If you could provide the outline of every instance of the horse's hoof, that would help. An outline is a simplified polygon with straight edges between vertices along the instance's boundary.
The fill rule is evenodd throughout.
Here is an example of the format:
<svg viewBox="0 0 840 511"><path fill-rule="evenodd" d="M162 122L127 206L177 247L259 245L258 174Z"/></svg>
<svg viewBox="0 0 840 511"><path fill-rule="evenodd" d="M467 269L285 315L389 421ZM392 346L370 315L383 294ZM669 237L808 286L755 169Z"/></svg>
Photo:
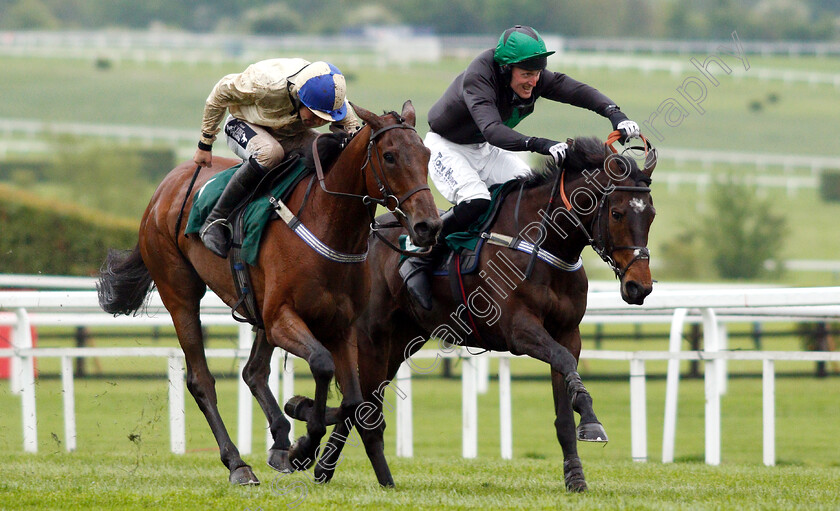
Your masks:
<svg viewBox="0 0 840 511"><path fill-rule="evenodd" d="M565 484L567 491L572 492L579 493L587 491L587 487L584 476L581 463L579 458L575 458L564 461Z"/></svg>
<svg viewBox="0 0 840 511"><path fill-rule="evenodd" d="M319 484L325 484L329 482L333 478L334 474L334 469L325 468L319 464L314 468L314 481Z"/></svg>
<svg viewBox="0 0 840 511"><path fill-rule="evenodd" d="M290 448L288 452L289 461L293 471L305 471L312 467L315 461L312 456L307 454L309 443L308 437L304 436L298 439Z"/></svg>
<svg viewBox="0 0 840 511"><path fill-rule="evenodd" d="M577 437L579 441L608 443L608 438L603 426L599 423L595 422L591 423L580 424L577 429Z"/></svg>
<svg viewBox="0 0 840 511"><path fill-rule="evenodd" d="M380 481L380 486L385 489L394 489L396 488L395 484L393 480L389 478L388 480L384 481Z"/></svg>
<svg viewBox="0 0 840 511"><path fill-rule="evenodd" d="M230 483L245 486L251 485L255 486L261 484L249 465L246 465L231 471L229 478Z"/></svg>
<svg viewBox="0 0 840 511"><path fill-rule="evenodd" d="M289 450L271 449L270 448L267 460L267 464L276 471L283 473L292 473L294 470L289 460Z"/></svg>
<svg viewBox="0 0 840 511"><path fill-rule="evenodd" d="M284 406L284 410L287 415L297 420L306 421L305 412L308 409L312 406L313 400L305 396L296 395L289 399Z"/></svg>

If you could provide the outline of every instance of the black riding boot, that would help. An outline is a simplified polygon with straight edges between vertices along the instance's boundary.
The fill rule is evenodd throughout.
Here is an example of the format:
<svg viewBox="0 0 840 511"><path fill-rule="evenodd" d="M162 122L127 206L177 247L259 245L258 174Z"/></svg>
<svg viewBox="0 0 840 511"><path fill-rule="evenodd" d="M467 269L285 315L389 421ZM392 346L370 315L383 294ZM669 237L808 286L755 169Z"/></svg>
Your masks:
<svg viewBox="0 0 840 511"><path fill-rule="evenodd" d="M254 188L260 181L265 174L264 168L252 158L243 164L232 176L200 231L200 237L205 246L212 252L222 258L226 258L230 248L232 230L227 218L233 210Z"/></svg>
<svg viewBox="0 0 840 511"><path fill-rule="evenodd" d="M449 249L445 241L445 237L452 233L466 230L487 208L491 201L484 199L475 199L458 204L441 216L442 224L436 243L429 254L425 256L408 258L400 267L399 272L404 281L411 296L426 310L431 310L432 306L431 287L431 276Z"/></svg>

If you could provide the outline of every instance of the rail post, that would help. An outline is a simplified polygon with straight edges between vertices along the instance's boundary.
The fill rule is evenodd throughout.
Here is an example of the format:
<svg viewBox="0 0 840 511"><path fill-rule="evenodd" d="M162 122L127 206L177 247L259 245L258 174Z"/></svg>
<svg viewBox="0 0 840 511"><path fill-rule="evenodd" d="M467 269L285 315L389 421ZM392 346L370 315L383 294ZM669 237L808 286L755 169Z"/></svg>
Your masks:
<svg viewBox="0 0 840 511"><path fill-rule="evenodd" d="M474 357L467 355L462 358L462 419L463 433L462 456L465 458L475 458L477 455L477 429L478 423L477 412L477 393L475 359Z"/></svg>
<svg viewBox="0 0 840 511"><path fill-rule="evenodd" d="M672 463L674 458L675 433L677 416L680 362L677 358L668 359L667 370L666 395L663 430L662 457L663 463ZM682 334L688 310L684 308L677 308L674 312L671 324L669 339L669 353L677 353L681 351Z"/></svg>
<svg viewBox="0 0 840 511"><path fill-rule="evenodd" d="M645 361L641 359L633 358L630 361L630 391L631 425L631 455L634 462L647 462L647 457L646 401L646 385Z"/></svg>
<svg viewBox="0 0 840 511"><path fill-rule="evenodd" d="M720 373L719 359L706 359L705 365L705 462L710 465L720 465L720 460ZM702 313L704 344L704 353L715 353L719 351L718 337L719 331L717 318L715 312L710 308L703 308Z"/></svg>
<svg viewBox="0 0 840 511"><path fill-rule="evenodd" d="M408 362L403 362L399 368L396 377L397 386L404 395L404 399L396 399L396 421L397 425L396 438L396 455L399 457L405 457L409 458L413 457L413 410L411 380L411 372Z"/></svg>
<svg viewBox="0 0 840 511"><path fill-rule="evenodd" d="M31 354L23 357L12 357L12 391L21 394L22 402L23 438L25 452L36 453L38 449L37 440L37 425L34 362L34 358ZM12 336L12 345L18 349L29 349L33 348L31 325L27 311L23 308L17 308L16 313L16 322ZM13 380L18 375L17 381Z"/></svg>
<svg viewBox="0 0 840 511"><path fill-rule="evenodd" d="M185 454L185 424L184 377L183 359L177 351L173 349L168 359L169 406L170 418L170 442L171 452L177 454Z"/></svg>

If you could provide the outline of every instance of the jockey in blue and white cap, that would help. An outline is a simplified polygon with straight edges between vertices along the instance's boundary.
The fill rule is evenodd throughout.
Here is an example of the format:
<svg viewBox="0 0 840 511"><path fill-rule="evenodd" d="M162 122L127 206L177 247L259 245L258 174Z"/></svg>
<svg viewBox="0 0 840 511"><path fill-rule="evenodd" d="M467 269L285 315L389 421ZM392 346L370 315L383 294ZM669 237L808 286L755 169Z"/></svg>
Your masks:
<svg viewBox="0 0 840 511"><path fill-rule="evenodd" d="M297 58L280 58L261 61L251 65L243 72L225 76L215 85L205 103L201 137L194 159L197 165L208 166L212 164L212 146L226 110L230 113L224 123L224 133L229 148L245 162L232 177L200 232L200 236L207 248L220 257L226 257L230 245L228 216L234 207L256 186L267 171L280 163L289 151L309 143L315 134L312 129L331 122L330 130L353 133L360 128L360 123L354 112L347 106L345 77L336 66L323 61L311 62Z"/></svg>

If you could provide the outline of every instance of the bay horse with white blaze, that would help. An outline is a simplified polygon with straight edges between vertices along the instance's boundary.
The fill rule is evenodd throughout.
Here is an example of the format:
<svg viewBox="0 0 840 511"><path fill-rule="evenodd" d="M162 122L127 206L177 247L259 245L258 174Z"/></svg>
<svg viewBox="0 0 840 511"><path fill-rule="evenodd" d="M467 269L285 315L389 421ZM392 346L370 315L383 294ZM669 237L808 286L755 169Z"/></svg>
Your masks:
<svg viewBox="0 0 840 511"><path fill-rule="evenodd" d="M434 307L428 312L411 300L398 272L398 255L376 239L371 244L370 264L373 277L370 305L355 325L359 342L359 370L365 401L374 404L380 413L370 429L356 423L380 485L392 487L394 483L383 452L384 421L381 414L384 390L395 377L399 366L433 336L443 345L456 344L532 357L550 364L556 419L556 434L564 455L565 484L569 491L585 491L587 487L575 440L606 442L607 436L592 407L592 400L576 371L581 347L579 325L586 309L588 282L579 257L588 244L609 264L619 279L622 299L631 304L641 304L652 289L647 243L649 230L655 214L649 187L656 160L656 151L645 142L645 166L641 170L633 159L616 154L611 144L618 138L615 131L605 144L594 138L571 139L562 170L550 165L548 173L517 179L503 204L479 257L478 270L462 275L461 300L456 301L446 278L433 278ZM354 423L344 420L332 408L327 415L328 422L337 424L315 468L317 481L328 481L333 475L344 443ZM307 418L312 405L311 399L298 395L286 404L286 413L295 418ZM425 372L430 369L410 360L411 368ZM539 261L534 265L533 244L539 244ZM580 424L576 430L573 410L580 414ZM553 209L556 195L565 205Z"/></svg>
<svg viewBox="0 0 840 511"><path fill-rule="evenodd" d="M379 116L354 105L355 112L366 124L342 150L333 144L334 161L326 173L318 172L321 185L308 188L305 180L298 185L286 203L316 239L336 252L354 256L353 262L341 261L316 252L284 222L268 222L256 265L249 270L263 328L259 329L243 375L269 421L274 443L269 454L269 465L282 472L310 467L316 456L317 445L326 432L325 413L329 384L334 374L344 396L341 406L349 415L362 400L357 371L355 331L350 326L367 304L370 285L369 269L364 263L373 212L378 202L399 213L398 220L420 247L433 244L441 223L427 181L428 152L415 130L415 111L409 100L400 114L393 112ZM207 250L197 236L185 237L176 232L192 204L192 196L181 210L194 167L187 162L171 171L159 186L142 218L138 244L131 252L110 252L101 272L98 288L101 308L113 314L137 314L154 285L171 316L186 359L187 386L207 420L219 446L222 463L230 470L229 481L238 484L259 484L250 466L243 461L219 414L213 376L207 366L199 314L200 301L208 287L232 308L238 299L228 262ZM306 434L292 446L289 437L290 425L267 385L270 355L276 346L307 361L315 380L315 403ZM219 172L239 162L215 157L212 168L202 169L195 184L199 187Z"/></svg>

